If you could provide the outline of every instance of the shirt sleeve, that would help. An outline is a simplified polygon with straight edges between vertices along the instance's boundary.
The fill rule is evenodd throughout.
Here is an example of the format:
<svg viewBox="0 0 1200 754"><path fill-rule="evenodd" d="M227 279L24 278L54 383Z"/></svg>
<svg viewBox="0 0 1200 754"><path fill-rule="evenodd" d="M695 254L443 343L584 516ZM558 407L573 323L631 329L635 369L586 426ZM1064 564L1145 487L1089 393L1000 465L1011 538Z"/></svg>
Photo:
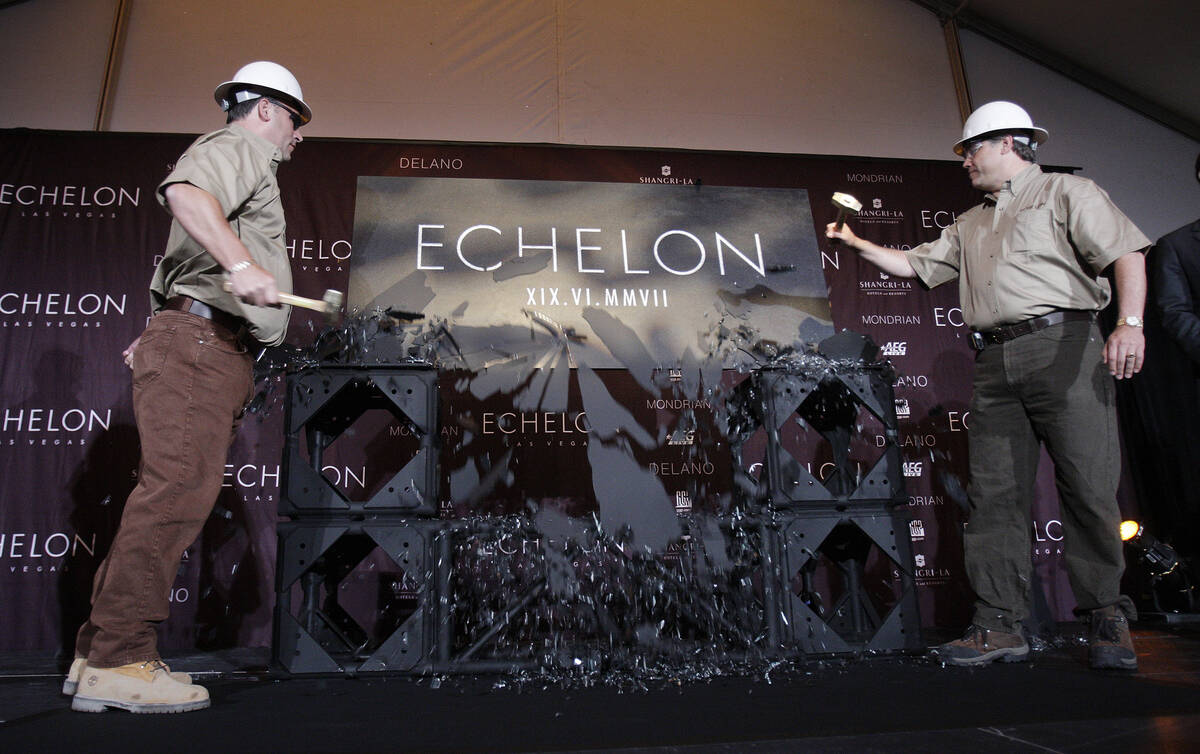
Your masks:
<svg viewBox="0 0 1200 754"><path fill-rule="evenodd" d="M1090 180L1077 179L1060 195L1066 205L1063 210L1071 243L1096 274L1101 273L1120 257L1127 253L1144 250L1151 245L1150 241L1112 201L1106 192Z"/></svg>
<svg viewBox="0 0 1200 754"><path fill-rule="evenodd" d="M944 229L938 239L917 246L905 252L906 257L921 281L928 287L932 288L958 278L961 265L961 241L957 221Z"/></svg>
<svg viewBox="0 0 1200 754"><path fill-rule="evenodd" d="M253 195L261 181L262 161L243 146L227 143L219 138L198 141L183 154L172 171L158 187L157 191L160 202L170 211L169 205L165 201L165 188L176 183L187 183L205 191L214 197L220 205L224 216L229 218Z"/></svg>

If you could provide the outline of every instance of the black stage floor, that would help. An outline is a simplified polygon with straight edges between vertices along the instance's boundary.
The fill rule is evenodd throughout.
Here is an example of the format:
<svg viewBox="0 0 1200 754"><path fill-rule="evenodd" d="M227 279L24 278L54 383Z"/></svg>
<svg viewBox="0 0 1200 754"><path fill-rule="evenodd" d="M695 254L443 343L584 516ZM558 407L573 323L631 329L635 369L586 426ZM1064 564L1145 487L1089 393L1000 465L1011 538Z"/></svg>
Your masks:
<svg viewBox="0 0 1200 754"><path fill-rule="evenodd" d="M679 683L655 681L642 691L604 682L585 687L491 676L289 678L267 671L265 649L168 657L174 669L192 672L211 690L213 706L205 711L174 715L89 714L72 712L59 692L63 675L49 655L0 655L0 752L276 751L361 751L891 752L1179 752L1200 750L1200 624L1140 624L1134 630L1141 668L1136 674L1089 671L1080 627L1064 625L1053 641L1036 643L1031 662L974 669L944 668L928 657L894 656L812 659L764 674Z"/></svg>

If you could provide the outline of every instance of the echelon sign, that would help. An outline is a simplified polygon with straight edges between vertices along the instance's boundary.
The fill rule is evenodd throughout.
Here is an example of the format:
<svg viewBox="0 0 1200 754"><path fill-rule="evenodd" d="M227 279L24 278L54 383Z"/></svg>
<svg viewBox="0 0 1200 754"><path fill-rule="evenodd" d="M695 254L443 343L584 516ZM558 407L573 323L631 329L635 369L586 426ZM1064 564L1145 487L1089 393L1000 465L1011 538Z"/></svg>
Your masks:
<svg viewBox="0 0 1200 754"><path fill-rule="evenodd" d="M752 320L761 337L783 343L816 342L834 331L807 190L589 182L405 177L361 177L358 183L348 301L352 308L390 307L445 318L464 328L484 328L481 334L493 346L498 333L485 328L527 323L532 312L584 337L578 353L593 367L621 366L588 322L588 312L605 312L635 333L658 364L675 364L690 350L695 357L721 319Z"/></svg>

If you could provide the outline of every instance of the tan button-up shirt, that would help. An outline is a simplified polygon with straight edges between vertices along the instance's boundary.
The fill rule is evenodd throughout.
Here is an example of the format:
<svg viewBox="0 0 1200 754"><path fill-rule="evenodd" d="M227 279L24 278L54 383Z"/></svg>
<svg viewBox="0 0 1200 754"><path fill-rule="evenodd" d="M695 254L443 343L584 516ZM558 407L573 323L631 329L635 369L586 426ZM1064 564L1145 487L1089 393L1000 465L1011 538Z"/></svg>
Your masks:
<svg viewBox="0 0 1200 754"><path fill-rule="evenodd" d="M188 148L166 179L159 185L157 193L160 203L169 210L164 193L166 187L175 183L188 183L204 190L217 199L234 232L246 246L255 262L273 275L281 292L292 292L292 276L285 240L285 220L276 173L282 154L277 146L240 126L228 126L201 137ZM291 307L260 307L244 303L223 289L224 269L174 219L164 257L157 269L150 287L152 311L158 312L169 297L186 295L246 320L250 334L265 345L277 345L284 339Z"/></svg>
<svg viewBox="0 0 1200 754"><path fill-rule="evenodd" d="M963 214L935 240L905 252L919 278L930 288L957 278L964 319L969 327L980 330L1010 324L1058 310L1101 310L1111 301L1110 283L1101 273L1123 254L1143 250L1151 243L1092 180L1065 174L1044 172L1033 164L1014 176L1003 188Z"/></svg>

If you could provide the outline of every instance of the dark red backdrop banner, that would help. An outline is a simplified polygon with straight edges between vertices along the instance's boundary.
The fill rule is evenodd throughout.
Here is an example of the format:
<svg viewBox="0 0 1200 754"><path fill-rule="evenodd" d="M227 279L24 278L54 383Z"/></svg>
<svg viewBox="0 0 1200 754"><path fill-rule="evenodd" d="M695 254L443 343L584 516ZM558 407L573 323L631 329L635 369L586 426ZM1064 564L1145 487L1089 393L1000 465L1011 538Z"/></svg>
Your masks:
<svg viewBox="0 0 1200 754"><path fill-rule="evenodd" d="M0 402L0 650L68 648L74 629L86 614L91 576L109 546L124 499L135 481L139 445L131 415L129 375L119 353L141 330L149 313L147 285L165 242L169 221L155 198L155 187L194 137L181 135L78 133L0 130L0 349L4 358ZM835 212L828 199L835 190L852 193L865 203L857 227L865 237L900 248L934 238L956 215L978 201L955 162L712 152L540 146L382 142L310 139L280 171L297 293L318 298L326 288L346 289L353 260L356 185L360 176L512 179L655 184L687 190L694 185L806 189L835 326L869 334L897 367L896 391L923 623L957 628L970 607L962 573L960 528L972 359L953 285L927 291L915 282L890 278L822 237ZM275 405L246 422L228 460L226 479L215 513L181 564L163 647L265 646L269 644L283 422L277 389ZM1068 618L1073 602L1060 563L1061 533L1048 460L1043 462L1032 538L1045 618ZM526 465L555 470L539 493L549 497L578 491L552 485L588 459L566 433L579 419L570 408L548 428L529 423L525 435L553 429L555 442L541 445L528 436L496 440L523 444ZM683 463L666 444L650 461L669 493L678 492L680 475L728 477L728 469ZM651 400L612 377L614 396L629 395L631 413L670 428L679 409L669 400ZM298 309L287 339L295 345L308 345L322 322ZM361 482L352 463L345 468L346 485ZM444 488L443 515L462 515L451 503ZM498 415L514 409L499 405L482 409ZM882 435L863 439L882 446Z"/></svg>

